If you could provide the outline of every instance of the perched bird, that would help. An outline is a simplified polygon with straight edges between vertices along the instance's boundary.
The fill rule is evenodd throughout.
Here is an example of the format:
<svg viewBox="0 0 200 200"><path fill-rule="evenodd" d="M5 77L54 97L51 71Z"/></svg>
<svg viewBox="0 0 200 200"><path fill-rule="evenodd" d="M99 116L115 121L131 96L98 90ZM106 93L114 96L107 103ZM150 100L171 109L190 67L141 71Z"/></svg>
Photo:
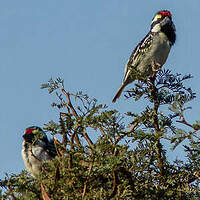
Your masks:
<svg viewBox="0 0 200 200"><path fill-rule="evenodd" d="M153 19L151 23L151 28L149 32L143 40L137 45L135 49L132 53L129 59L125 68L125 73L122 84L112 101L114 103L120 96L124 88L129 84L133 82L136 78L133 72L136 70L145 78L155 76L156 72L163 66L166 61L171 48L174 43L176 39L175 26L172 20L172 16L170 12L171 11L164 10L157 12Z"/></svg>
<svg viewBox="0 0 200 200"><path fill-rule="evenodd" d="M25 132L23 136L24 140L22 146L22 156L25 165L30 174L34 177L38 175L41 172L42 168L42 162L53 159L56 155L56 149L54 145L54 141L52 140L49 141L46 134L45 133L42 129L36 126L31 126L25 130Z"/></svg>

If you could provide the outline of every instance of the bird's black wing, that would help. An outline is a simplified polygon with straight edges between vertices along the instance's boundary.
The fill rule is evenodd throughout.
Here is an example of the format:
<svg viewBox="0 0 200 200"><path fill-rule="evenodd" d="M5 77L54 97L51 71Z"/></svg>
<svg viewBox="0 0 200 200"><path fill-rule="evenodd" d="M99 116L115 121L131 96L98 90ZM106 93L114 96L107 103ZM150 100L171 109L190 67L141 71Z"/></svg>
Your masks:
<svg viewBox="0 0 200 200"><path fill-rule="evenodd" d="M155 34L150 31L144 38L136 47L132 53L128 61L127 66L129 67L133 66L133 67L137 66L137 64L140 58L139 54L144 54L151 46L153 39L153 34Z"/></svg>
<svg viewBox="0 0 200 200"><path fill-rule="evenodd" d="M53 140L50 140L47 144L46 142L46 147L45 147L48 152L48 153L53 159L57 154L57 153L55 145Z"/></svg>
<svg viewBox="0 0 200 200"><path fill-rule="evenodd" d="M136 47L132 53L128 61L126 66L125 71L123 82L123 83L128 82L129 77L132 70L130 69L132 68L137 69L137 65L140 63L141 55L142 55L148 50L150 49L148 48L151 48L152 41L153 39L153 34L155 34L150 31L144 38Z"/></svg>

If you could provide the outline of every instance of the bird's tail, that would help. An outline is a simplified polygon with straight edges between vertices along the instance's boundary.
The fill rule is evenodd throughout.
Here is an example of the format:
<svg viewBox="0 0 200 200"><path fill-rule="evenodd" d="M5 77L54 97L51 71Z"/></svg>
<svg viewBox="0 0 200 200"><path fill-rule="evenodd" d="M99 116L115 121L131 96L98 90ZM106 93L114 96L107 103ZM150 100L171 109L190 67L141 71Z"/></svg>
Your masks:
<svg viewBox="0 0 200 200"><path fill-rule="evenodd" d="M127 84L122 84L120 88L118 90L115 96L112 101L114 104L119 97L120 97L123 90L126 85Z"/></svg>

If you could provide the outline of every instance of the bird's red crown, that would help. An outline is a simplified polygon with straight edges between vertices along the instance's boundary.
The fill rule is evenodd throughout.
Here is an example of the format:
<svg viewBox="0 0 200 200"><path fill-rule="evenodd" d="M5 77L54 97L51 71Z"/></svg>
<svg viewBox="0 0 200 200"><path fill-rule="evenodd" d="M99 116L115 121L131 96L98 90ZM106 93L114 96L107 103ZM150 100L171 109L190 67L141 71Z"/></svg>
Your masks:
<svg viewBox="0 0 200 200"><path fill-rule="evenodd" d="M32 133L34 129L30 128L28 129L26 129L24 134Z"/></svg>
<svg viewBox="0 0 200 200"><path fill-rule="evenodd" d="M166 10L163 10L161 11L157 14L161 14L163 16L167 16L171 17L171 15L170 11Z"/></svg>

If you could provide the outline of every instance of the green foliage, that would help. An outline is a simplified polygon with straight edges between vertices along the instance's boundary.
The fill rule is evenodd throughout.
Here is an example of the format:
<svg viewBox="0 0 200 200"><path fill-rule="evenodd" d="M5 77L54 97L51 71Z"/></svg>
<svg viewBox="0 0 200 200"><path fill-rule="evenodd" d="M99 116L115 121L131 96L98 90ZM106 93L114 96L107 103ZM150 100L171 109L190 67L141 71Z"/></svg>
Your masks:
<svg viewBox="0 0 200 200"><path fill-rule="evenodd" d="M139 81L132 90L129 90L126 95L127 98L132 98L137 101L145 99L148 105L139 113L127 112L124 117L117 110L110 110L106 105L98 104L96 99L91 99L86 95L79 92L75 94L71 94L64 89L64 81L59 78L55 80L51 79L47 84L43 84L41 88L47 88L50 94L55 91L58 101L51 104L58 110L58 122L50 121L43 128L58 139L53 138L59 155L53 160L42 164L44 169L39 177L35 178L30 177L25 170L19 175L8 175L0 183L3 190L0 194L1 199L47 199L57 200L62 199L121 199L196 199L200 198L199 182L200 170L200 142L199 138L200 122L197 121L193 124L188 123L184 116L185 111L189 109L186 104L195 98L195 94L191 89L184 86L184 81L192 78L190 75L181 77L180 73L173 75L168 69L158 72L156 80ZM166 156L166 152L170 150L163 145L164 140L170 141L174 149L184 141L184 147L188 158L185 162L178 160L170 162ZM128 125L126 121L131 121Z"/></svg>

